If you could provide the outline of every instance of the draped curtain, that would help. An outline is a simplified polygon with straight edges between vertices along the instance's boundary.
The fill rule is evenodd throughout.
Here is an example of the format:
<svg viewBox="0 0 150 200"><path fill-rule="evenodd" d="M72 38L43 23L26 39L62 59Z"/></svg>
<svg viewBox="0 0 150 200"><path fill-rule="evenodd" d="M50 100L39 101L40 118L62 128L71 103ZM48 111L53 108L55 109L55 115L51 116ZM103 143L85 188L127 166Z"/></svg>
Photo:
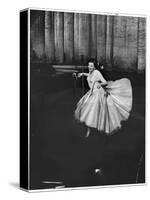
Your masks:
<svg viewBox="0 0 150 200"><path fill-rule="evenodd" d="M121 16L101 15L95 14L77 13L63 12L41 11L31 11L31 57L31 61L40 62L47 62L53 64L72 64L70 65L79 64L86 64L89 57L95 58L102 63L105 63L106 70L110 70L117 69L115 70L136 71L143 71L145 68L145 60L146 22L146 18L142 17Z"/></svg>

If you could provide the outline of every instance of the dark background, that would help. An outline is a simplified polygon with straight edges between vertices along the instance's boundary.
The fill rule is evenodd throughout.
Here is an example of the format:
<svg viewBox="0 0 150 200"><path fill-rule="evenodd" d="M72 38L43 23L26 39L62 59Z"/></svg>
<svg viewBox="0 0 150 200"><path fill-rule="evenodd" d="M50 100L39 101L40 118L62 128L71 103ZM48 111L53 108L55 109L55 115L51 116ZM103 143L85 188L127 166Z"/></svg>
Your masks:
<svg viewBox="0 0 150 200"><path fill-rule="evenodd" d="M86 127L78 122L74 119L74 112L77 102L88 89L85 80L76 80L71 73L58 74L34 72L31 77L31 152L31 189L56 187L56 184L43 184L42 181L62 181L66 187L100 185L109 184L123 184L136 183L136 179L139 161L140 158L145 150L145 80L144 75L117 73L106 73L107 78L111 80L125 77L130 79L133 87L133 108L129 119L122 124L122 129L112 136L106 136L92 129L91 135L86 139L84 138L86 131ZM94 169L103 167L103 174L102 176L94 174ZM137 180L144 183L144 159L142 165L143 169L140 173L141 178Z"/></svg>

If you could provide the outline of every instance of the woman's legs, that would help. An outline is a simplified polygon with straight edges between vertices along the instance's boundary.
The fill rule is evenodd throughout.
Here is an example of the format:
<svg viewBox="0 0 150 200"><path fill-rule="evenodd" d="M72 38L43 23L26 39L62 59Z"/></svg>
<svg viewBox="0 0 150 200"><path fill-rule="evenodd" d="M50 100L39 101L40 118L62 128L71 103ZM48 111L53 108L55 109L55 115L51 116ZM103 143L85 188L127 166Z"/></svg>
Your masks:
<svg viewBox="0 0 150 200"><path fill-rule="evenodd" d="M86 139L90 134L90 128L88 126L87 128L86 137L85 135Z"/></svg>

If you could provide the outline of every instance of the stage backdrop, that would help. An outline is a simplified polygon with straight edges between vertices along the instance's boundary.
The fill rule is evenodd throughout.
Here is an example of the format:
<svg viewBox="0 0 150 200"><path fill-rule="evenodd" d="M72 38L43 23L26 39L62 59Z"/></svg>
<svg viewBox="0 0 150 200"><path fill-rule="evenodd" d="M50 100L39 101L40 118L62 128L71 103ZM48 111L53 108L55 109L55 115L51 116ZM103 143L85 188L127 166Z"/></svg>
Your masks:
<svg viewBox="0 0 150 200"><path fill-rule="evenodd" d="M140 72L144 71L145 67L146 23L146 18L139 17L123 16L115 16L105 15L62 12L40 11L31 11L31 62L40 63L44 62L52 64L64 65L68 64L70 65L87 64L87 60L91 57L95 58L103 64L105 64L106 70L135 71Z"/></svg>

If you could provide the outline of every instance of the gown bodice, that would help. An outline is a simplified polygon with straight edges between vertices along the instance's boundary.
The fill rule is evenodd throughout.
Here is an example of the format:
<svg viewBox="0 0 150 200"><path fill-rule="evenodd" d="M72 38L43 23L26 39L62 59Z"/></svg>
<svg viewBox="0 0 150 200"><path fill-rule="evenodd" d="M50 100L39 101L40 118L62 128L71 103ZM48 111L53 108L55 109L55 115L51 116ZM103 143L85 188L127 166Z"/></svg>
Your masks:
<svg viewBox="0 0 150 200"><path fill-rule="evenodd" d="M88 84L90 88L91 89L93 85L94 84L93 90L94 89L98 89L99 87L97 86L100 86L100 82L106 82L106 81L103 77L101 73L97 70L92 71L94 72L88 74L87 79Z"/></svg>

